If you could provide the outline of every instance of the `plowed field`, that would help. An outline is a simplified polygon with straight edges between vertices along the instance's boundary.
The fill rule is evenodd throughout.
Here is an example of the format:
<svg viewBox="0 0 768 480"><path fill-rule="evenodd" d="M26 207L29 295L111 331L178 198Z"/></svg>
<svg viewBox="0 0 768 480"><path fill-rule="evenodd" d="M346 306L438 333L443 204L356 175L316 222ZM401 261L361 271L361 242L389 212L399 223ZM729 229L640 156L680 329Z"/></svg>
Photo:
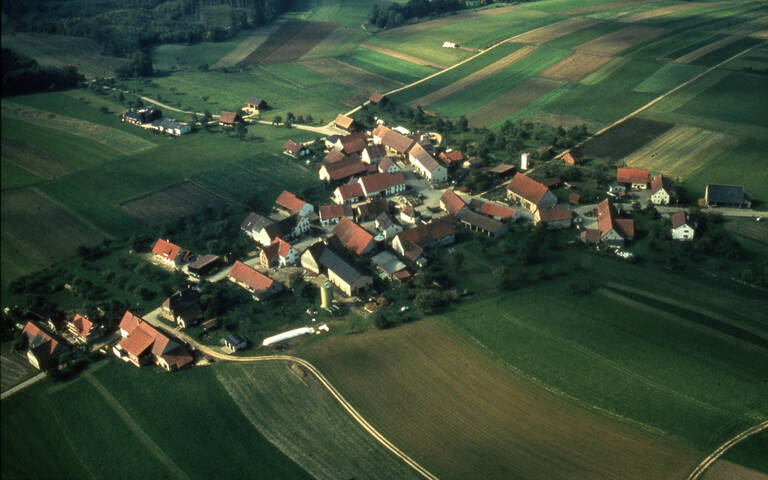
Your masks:
<svg viewBox="0 0 768 480"><path fill-rule="evenodd" d="M544 77L560 80L578 81L599 68L613 59L613 57L587 54L577 52L545 70L540 75Z"/></svg>
<svg viewBox="0 0 768 480"><path fill-rule="evenodd" d="M120 208L129 215L149 225L159 225L177 218L198 213L207 208L218 209L223 207L227 203L225 199L205 189L190 181L184 181L161 190L123 203Z"/></svg>
<svg viewBox="0 0 768 480"><path fill-rule="evenodd" d="M338 27L339 23L323 22L309 22L297 20L288 20L249 55L242 60L242 64L263 64L295 61L299 59Z"/></svg>
<svg viewBox="0 0 768 480"><path fill-rule="evenodd" d="M655 38L659 37L667 31L661 28L642 26L631 26L603 36L577 46L573 50L599 55L615 55L639 43Z"/></svg>

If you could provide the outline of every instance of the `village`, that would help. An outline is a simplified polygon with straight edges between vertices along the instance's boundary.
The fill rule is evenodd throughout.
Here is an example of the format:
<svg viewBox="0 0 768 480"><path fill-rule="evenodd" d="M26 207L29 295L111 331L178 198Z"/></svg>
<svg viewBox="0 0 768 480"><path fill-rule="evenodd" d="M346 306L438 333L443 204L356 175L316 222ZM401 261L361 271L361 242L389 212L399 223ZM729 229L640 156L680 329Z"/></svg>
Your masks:
<svg viewBox="0 0 768 480"><path fill-rule="evenodd" d="M265 303L289 290L292 276L299 275L319 292L319 309L333 315L342 305L368 315L388 304L375 285L399 285L410 281L441 249L452 248L460 231L495 239L505 236L512 224L527 224L544 232L574 228L573 238L594 251L632 261L636 228L632 212L651 205L671 223L667 241L694 242L699 219L678 205L677 191L663 174L641 169L616 167L612 183L605 185L605 198L596 204L582 204L576 188L554 176L538 181L531 176L543 154L523 153L518 161L498 164L488 169L496 184L486 192L472 192L465 186L457 186L456 172L477 167L480 160L442 143L440 134L414 131L377 119L375 127L367 129L351 117L340 113L332 124L337 133L323 138L323 152L317 177L331 193L326 203L314 205L285 189L274 201L267 215L251 212L241 221L240 232L252 241L254 249L244 258L227 260L213 253L191 252L167 238L157 238L147 259L161 269L180 272L188 278L188 287L171 294L159 307L143 317L127 309L116 332L106 332L103 326L78 313L58 333L55 324L27 321L22 331L30 364L40 370L52 368L71 349L107 352L136 367L153 363L168 371L183 369L202 359L195 355L195 346L180 340L182 330L199 325L204 331L217 328L216 319L205 318L198 283L223 281L245 290L255 302ZM190 127L165 117L156 108L140 108L123 113L122 121L175 136L189 133ZM750 201L740 186L710 184L703 193L702 207L750 207ZM281 344L306 335L317 335L330 331L326 323L317 322L310 308L307 326L277 333L258 342L261 348L281 348ZM222 112L217 124L233 129L267 107L263 99L249 98L241 112ZM220 351L231 355L255 344L237 332L221 339ZM310 145L288 140L282 153L295 162L311 155ZM579 166L578 151L568 150L545 162ZM386 104L388 98L376 92L367 100L369 105ZM564 203L552 190L565 188ZM411 307L404 304L396 307L403 313Z"/></svg>

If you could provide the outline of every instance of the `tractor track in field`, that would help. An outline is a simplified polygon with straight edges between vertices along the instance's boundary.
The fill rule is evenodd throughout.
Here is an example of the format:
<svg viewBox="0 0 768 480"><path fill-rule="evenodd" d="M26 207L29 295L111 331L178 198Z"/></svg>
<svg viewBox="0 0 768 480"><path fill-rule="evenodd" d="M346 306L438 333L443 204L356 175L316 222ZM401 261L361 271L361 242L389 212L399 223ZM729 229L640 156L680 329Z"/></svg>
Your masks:
<svg viewBox="0 0 768 480"><path fill-rule="evenodd" d="M742 441L762 431L768 430L768 418L758 424L751 427L741 432L722 444L714 451L702 460L691 473L686 480L699 480L707 470L714 463L731 448Z"/></svg>
<svg viewBox="0 0 768 480"><path fill-rule="evenodd" d="M429 480L438 480L438 477L430 472L397 447L373 427L343 396L313 364L301 358L287 355L242 356L238 357L225 354L200 343L186 334L169 328L160 322L147 319L148 322L188 343L204 354L219 360L237 362L281 361L292 362L300 365L309 371L356 422L369 434L385 448L404 462L423 477Z"/></svg>

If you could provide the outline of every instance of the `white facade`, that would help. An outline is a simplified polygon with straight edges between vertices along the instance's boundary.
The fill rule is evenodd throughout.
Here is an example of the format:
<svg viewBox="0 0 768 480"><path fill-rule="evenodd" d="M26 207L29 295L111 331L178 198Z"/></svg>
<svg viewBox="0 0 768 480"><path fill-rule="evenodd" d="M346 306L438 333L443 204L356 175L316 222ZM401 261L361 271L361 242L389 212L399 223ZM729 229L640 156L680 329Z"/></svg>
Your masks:
<svg viewBox="0 0 768 480"><path fill-rule="evenodd" d="M671 229L672 237L674 240L683 241L688 241L693 240L695 233L694 229L687 223Z"/></svg>
<svg viewBox="0 0 768 480"><path fill-rule="evenodd" d="M670 202L670 196L668 192L664 188L660 188L654 193L650 197L651 202L656 205L668 205Z"/></svg>
<svg viewBox="0 0 768 480"><path fill-rule="evenodd" d="M279 255L279 263L281 267L290 266L288 265L293 265L298 261L300 257L300 253L295 248L291 247L285 255Z"/></svg>

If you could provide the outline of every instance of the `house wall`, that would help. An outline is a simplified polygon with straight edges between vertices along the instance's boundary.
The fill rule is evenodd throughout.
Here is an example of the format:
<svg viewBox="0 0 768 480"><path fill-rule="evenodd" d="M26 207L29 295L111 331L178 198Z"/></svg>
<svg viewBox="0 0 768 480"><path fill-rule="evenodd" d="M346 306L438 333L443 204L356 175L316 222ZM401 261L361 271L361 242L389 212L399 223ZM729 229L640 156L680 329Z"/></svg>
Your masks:
<svg viewBox="0 0 768 480"><path fill-rule="evenodd" d="M686 241L687 240L692 240L694 237L695 232L694 232L693 228L686 224L672 229L672 236L674 240Z"/></svg>
<svg viewBox="0 0 768 480"><path fill-rule="evenodd" d="M646 183L632 183L631 185L631 189L634 190L646 190L648 186L648 184Z"/></svg>
<svg viewBox="0 0 768 480"><path fill-rule="evenodd" d="M320 274L320 267L309 252L307 249L300 257L302 269L303 268L310 271L316 274Z"/></svg>
<svg viewBox="0 0 768 480"><path fill-rule="evenodd" d="M601 239L602 242L613 245L624 245L624 239L619 233L612 229L605 234Z"/></svg>
<svg viewBox="0 0 768 480"><path fill-rule="evenodd" d="M668 193L663 189L659 189L658 191L651 195L650 199L653 204L660 205L668 205L670 201L670 197Z"/></svg>
<svg viewBox="0 0 768 480"><path fill-rule="evenodd" d="M299 253L296 249L292 248L287 252L286 257L280 257L279 262L281 266L294 265L299 258Z"/></svg>

